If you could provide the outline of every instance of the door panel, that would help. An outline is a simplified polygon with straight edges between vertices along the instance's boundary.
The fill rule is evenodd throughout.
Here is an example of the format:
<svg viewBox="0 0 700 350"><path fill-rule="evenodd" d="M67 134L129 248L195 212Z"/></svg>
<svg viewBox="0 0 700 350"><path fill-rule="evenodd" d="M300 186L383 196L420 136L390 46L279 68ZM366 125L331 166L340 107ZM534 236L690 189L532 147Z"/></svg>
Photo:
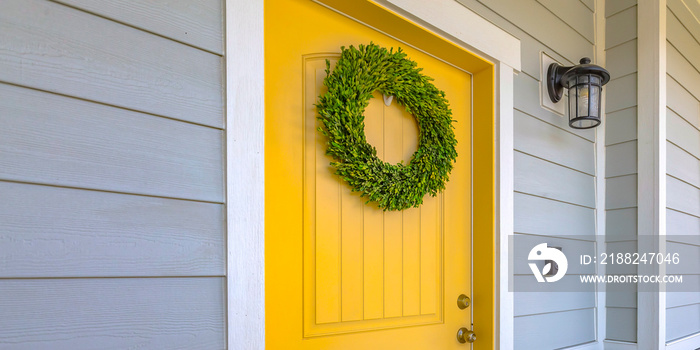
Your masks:
<svg viewBox="0 0 700 350"><path fill-rule="evenodd" d="M268 349L468 349L468 345L458 343L455 336L460 327L471 328L471 309L460 310L455 303L459 294L471 294L471 245L471 75L446 63L309 1L267 1L266 22L275 21L266 30L266 266L266 341ZM341 46L367 44L371 41L385 47L402 48L446 94L455 120L459 156L444 192L436 197L426 196L421 207L395 212L383 211L351 191L347 184L336 176L326 153L325 137L319 133L314 104L324 91L325 60L336 62ZM377 91L364 114L367 139L382 160L392 163L408 162L418 146L417 121L395 100L387 107Z"/></svg>
<svg viewBox="0 0 700 350"><path fill-rule="evenodd" d="M311 336L422 324L443 322L439 298L442 294L442 252L443 218L441 207L443 196L426 197L424 206L397 212L384 212L349 190L347 186L334 173L325 152L325 138L316 130L319 126L314 105L319 95L324 94L325 60L335 63L338 55L315 54L304 56L304 213L304 264L305 336ZM414 117L396 102L386 106L380 93L376 92L365 112L367 140L376 147L380 158L391 163L408 162L417 148L418 127Z"/></svg>

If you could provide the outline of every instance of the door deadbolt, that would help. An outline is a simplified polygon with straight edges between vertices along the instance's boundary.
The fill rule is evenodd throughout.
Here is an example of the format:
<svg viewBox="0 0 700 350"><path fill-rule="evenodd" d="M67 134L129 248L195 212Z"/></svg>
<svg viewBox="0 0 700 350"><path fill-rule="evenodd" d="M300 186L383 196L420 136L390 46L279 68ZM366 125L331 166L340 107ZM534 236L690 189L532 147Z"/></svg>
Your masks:
<svg viewBox="0 0 700 350"><path fill-rule="evenodd" d="M461 343L473 343L476 339L476 334L473 332L464 327L463 327L458 330L457 336L457 340Z"/></svg>
<svg viewBox="0 0 700 350"><path fill-rule="evenodd" d="M469 297L463 294L462 294L458 297L457 304L460 309L465 309L470 306L470 304L471 302Z"/></svg>

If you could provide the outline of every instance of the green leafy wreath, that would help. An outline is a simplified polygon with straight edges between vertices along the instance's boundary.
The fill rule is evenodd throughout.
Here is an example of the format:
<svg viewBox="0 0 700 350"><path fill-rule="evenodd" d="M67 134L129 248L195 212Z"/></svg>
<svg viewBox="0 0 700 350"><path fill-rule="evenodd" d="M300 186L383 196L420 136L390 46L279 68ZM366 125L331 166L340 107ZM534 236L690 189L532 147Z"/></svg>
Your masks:
<svg viewBox="0 0 700 350"><path fill-rule="evenodd" d="M433 79L422 74L416 63L407 58L400 48L395 52L371 43L358 47L341 48L341 56L331 73L330 62L326 61L326 77L323 84L329 88L316 105L321 125L318 129L322 134L328 137L326 154L332 156L335 161L330 163L336 169L335 173L348 182L353 192L357 191L384 210L401 210L421 205L426 192L434 196L445 187L457 156L453 122L445 93L430 83ZM378 158L376 148L367 143L364 128L364 112L375 89L386 95L393 95L418 122L419 130L418 148L407 165L402 162L395 165L385 162Z"/></svg>

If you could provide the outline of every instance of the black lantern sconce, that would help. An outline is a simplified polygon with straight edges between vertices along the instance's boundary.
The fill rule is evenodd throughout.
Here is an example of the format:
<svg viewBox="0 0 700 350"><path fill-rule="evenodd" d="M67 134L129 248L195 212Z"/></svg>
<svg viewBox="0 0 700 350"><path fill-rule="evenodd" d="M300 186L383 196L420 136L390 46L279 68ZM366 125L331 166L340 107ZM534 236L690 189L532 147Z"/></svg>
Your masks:
<svg viewBox="0 0 700 350"><path fill-rule="evenodd" d="M602 86L606 84L610 79L610 75L608 71L601 67L590 63L591 59L585 57L580 60L580 65L566 67L553 63L549 66L547 74L548 91L550 99L555 103L561 100L564 88L569 89L569 124L572 128L581 129L593 128L597 126L601 123L601 106Z"/></svg>

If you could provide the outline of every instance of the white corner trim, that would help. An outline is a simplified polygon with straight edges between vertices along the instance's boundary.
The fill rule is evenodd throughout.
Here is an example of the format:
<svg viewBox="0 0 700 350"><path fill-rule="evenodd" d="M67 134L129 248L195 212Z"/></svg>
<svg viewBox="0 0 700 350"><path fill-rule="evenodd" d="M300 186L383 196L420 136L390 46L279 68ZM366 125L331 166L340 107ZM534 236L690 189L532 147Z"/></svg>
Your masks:
<svg viewBox="0 0 700 350"><path fill-rule="evenodd" d="M225 6L226 120L226 151L227 265L227 348L261 350L265 348L264 225L264 63L264 13L262 1L225 0Z"/></svg>
<svg viewBox="0 0 700 350"><path fill-rule="evenodd" d="M496 150L497 158L496 187L497 205L496 209L497 255L497 285L496 289L498 294L496 325L496 349L514 349L514 293L509 291L512 281L512 270L509 257L509 237L513 234L514 228L514 135L513 106L514 94L514 68L502 62L496 66L496 89L497 93L496 112Z"/></svg>
<svg viewBox="0 0 700 350"><path fill-rule="evenodd" d="M596 221L596 255L606 251L606 225L607 221L606 210L606 131L607 124L606 107L607 94L603 93L601 103L602 125L596 128L595 150L596 172L596 209L595 209ZM595 0L595 58L599 65L606 67L605 34L606 19L605 14L605 0ZM596 342L602 350L604 342L607 336L607 300L606 293L596 286ZM599 265L597 271L598 275L605 276L606 265Z"/></svg>
<svg viewBox="0 0 700 350"><path fill-rule="evenodd" d="M372 0L375 2L393 10L398 13L456 43L492 61L502 62L517 71L521 71L521 63L520 40L454 0Z"/></svg>
<svg viewBox="0 0 700 350"><path fill-rule="evenodd" d="M645 0L638 3L638 23L645 23L638 27L638 47L637 51L638 69L638 89L637 93L638 113L638 236L652 236L656 239L638 241L638 252L661 252L665 250L666 216L666 14L667 9L666 0ZM666 295L657 285L657 290L653 292L638 293L638 304L637 341L640 349L661 349L665 348L666 328ZM658 265L640 265L638 273L642 275L659 275L664 273L663 268Z"/></svg>

